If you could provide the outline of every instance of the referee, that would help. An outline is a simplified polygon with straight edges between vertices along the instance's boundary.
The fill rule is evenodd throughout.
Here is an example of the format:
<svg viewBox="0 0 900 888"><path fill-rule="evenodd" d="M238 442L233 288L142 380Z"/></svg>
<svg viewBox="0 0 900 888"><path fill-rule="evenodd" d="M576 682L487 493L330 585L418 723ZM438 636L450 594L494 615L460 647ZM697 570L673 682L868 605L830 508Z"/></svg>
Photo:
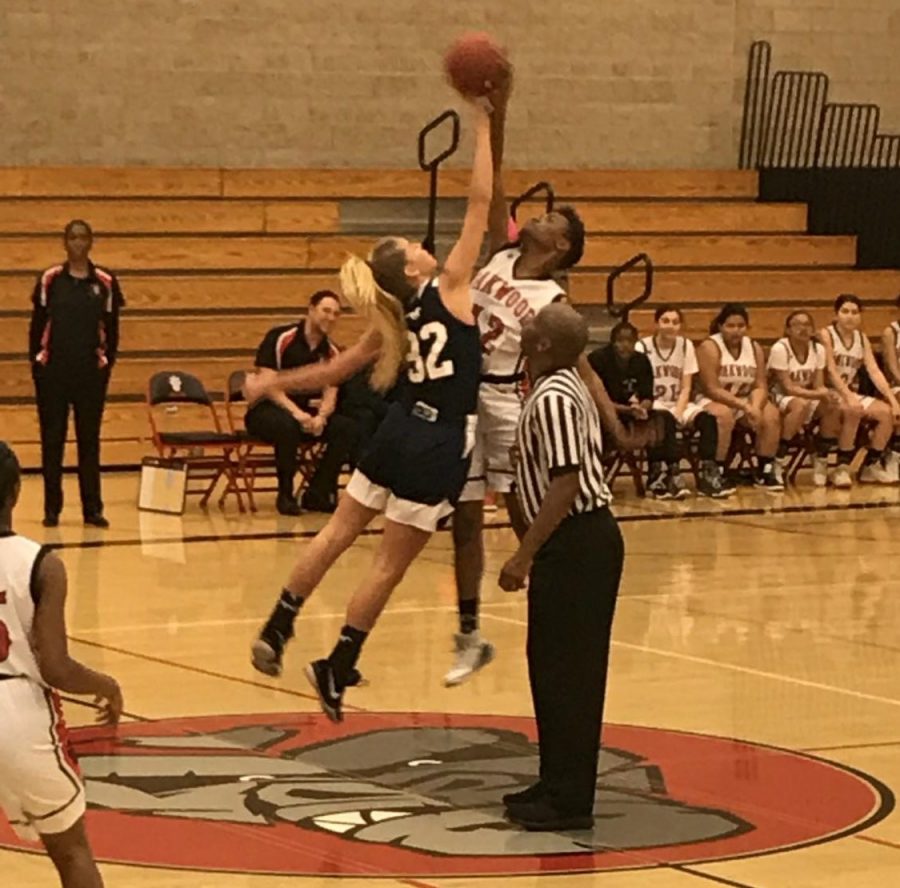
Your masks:
<svg viewBox="0 0 900 888"><path fill-rule="evenodd" d="M539 740L540 780L524 791L503 796L509 819L529 830L590 829L593 825L593 811L611 631L624 554L622 536L608 507L611 499L601 464L602 440L597 410L576 368L587 342L587 324L569 305L556 303L544 308L522 331L522 345L533 387L520 419L517 435L516 492L529 528L516 552L503 567L499 583L507 591L521 589L529 576L527 658Z"/></svg>

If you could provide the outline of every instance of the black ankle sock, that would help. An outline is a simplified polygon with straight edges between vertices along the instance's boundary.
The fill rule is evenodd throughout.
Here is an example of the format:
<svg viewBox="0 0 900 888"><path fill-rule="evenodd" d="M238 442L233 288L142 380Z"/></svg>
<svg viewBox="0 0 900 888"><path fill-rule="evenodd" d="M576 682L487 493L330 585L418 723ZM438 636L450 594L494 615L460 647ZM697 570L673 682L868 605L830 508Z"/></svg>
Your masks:
<svg viewBox="0 0 900 888"><path fill-rule="evenodd" d="M339 638L328 659L334 672L336 686L341 690L345 687L356 664L360 655L362 646L368 636L368 632L346 625L341 630Z"/></svg>
<svg viewBox="0 0 900 888"><path fill-rule="evenodd" d="M892 438L890 443L890 447L891 451L897 454L900 454L900 434L895 434Z"/></svg>
<svg viewBox="0 0 900 888"><path fill-rule="evenodd" d="M459 624L461 634L470 634L478 630L479 623L478 618L478 612L479 602L477 598L471 599L460 599L458 602Z"/></svg>
<svg viewBox="0 0 900 888"><path fill-rule="evenodd" d="M824 458L828 457L830 453L837 449L838 442L836 438L819 437L817 440L817 456Z"/></svg>
<svg viewBox="0 0 900 888"><path fill-rule="evenodd" d="M873 448L869 448L864 461L864 465L868 466L882 463L884 452L883 450L877 450Z"/></svg>
<svg viewBox="0 0 900 888"><path fill-rule="evenodd" d="M787 455L790 445L791 441L781 438L779 444L777 454L777 458L783 458Z"/></svg>
<svg viewBox="0 0 900 888"><path fill-rule="evenodd" d="M855 454L855 450L838 450L838 454L837 461L838 465L850 465L852 462Z"/></svg>
<svg viewBox="0 0 900 888"><path fill-rule="evenodd" d="M274 608L264 629L263 634L274 632L281 636L284 641L290 639L294 633L294 622L305 599L294 597L289 590L283 589L280 597Z"/></svg>
<svg viewBox="0 0 900 888"><path fill-rule="evenodd" d="M758 469L760 474L763 474L772 467L774 461L772 457L761 457L761 455L758 459Z"/></svg>

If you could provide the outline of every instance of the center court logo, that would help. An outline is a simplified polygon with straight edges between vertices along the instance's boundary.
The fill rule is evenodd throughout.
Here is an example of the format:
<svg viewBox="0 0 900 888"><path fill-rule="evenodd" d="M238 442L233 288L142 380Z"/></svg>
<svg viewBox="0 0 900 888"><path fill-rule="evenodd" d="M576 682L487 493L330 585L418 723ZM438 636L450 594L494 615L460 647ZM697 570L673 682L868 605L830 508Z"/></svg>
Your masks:
<svg viewBox="0 0 900 888"><path fill-rule="evenodd" d="M888 791L869 778L819 759L727 739L640 727L610 725L605 728L594 831L526 834L504 820L499 797L533 782L536 759L530 718L429 714L356 714L337 727L319 715L259 715L183 719L122 726L114 742L97 727L72 732L87 786L89 829L98 857L115 862L208 870L302 875L449 876L609 870L717 860L781 850L834 838L864 828L884 816L893 804ZM0 845L18 847L12 833L0 826Z"/></svg>

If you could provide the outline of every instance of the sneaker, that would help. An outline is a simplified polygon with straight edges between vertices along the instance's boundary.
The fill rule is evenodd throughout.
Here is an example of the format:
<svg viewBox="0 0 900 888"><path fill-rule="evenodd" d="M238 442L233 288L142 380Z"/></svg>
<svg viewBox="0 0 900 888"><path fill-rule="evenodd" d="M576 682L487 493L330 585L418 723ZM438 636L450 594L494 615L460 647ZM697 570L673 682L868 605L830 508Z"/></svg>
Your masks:
<svg viewBox="0 0 900 888"><path fill-rule="evenodd" d="M502 797L503 804L508 807L518 805L529 804L538 800L544 793L544 788L542 783L539 781L534 784L521 791L504 794Z"/></svg>
<svg viewBox="0 0 900 888"><path fill-rule="evenodd" d="M276 508L279 514L287 516L298 517L301 513L301 508L293 496L279 494L276 500Z"/></svg>
<svg viewBox="0 0 900 888"><path fill-rule="evenodd" d="M458 633L454 636L455 640L455 657L453 665L444 678L444 685L448 687L459 685L476 672L491 662L495 653L493 645L482 640L478 632L468 633Z"/></svg>
<svg viewBox="0 0 900 888"><path fill-rule="evenodd" d="M731 496L737 492L737 485L732 477L720 466L716 464L717 473L718 475L721 488L725 496Z"/></svg>
<svg viewBox="0 0 900 888"><path fill-rule="evenodd" d="M307 490L301 498L300 505L303 511L319 512L328 514L332 514L336 511L337 503L337 497L336 493L332 493L323 495L315 491Z"/></svg>
<svg viewBox="0 0 900 888"><path fill-rule="evenodd" d="M900 482L900 454L893 451L887 454L884 459L884 465L888 472L892 474L896 482Z"/></svg>
<svg viewBox="0 0 900 888"><path fill-rule="evenodd" d="M102 529L108 529L110 526L109 521L100 513L96 513L83 516L83 522L85 526L91 526Z"/></svg>
<svg viewBox="0 0 900 888"><path fill-rule="evenodd" d="M334 672L330 662L326 659L321 659L309 663L305 670L306 677L318 696L322 710L332 722L339 722L343 721L342 706L343 690L338 690L335 680Z"/></svg>
<svg viewBox="0 0 900 888"><path fill-rule="evenodd" d="M785 486L785 471L787 464L787 459L781 458L776 458L773 464L773 466L775 477L779 484L781 484L782 488Z"/></svg>
<svg viewBox="0 0 900 888"><path fill-rule="evenodd" d="M831 484L836 488L843 489L848 489L853 487L853 479L849 467L845 464L838 464L831 475L830 480Z"/></svg>
<svg viewBox="0 0 900 888"><path fill-rule="evenodd" d="M508 810L508 818L513 822L530 831L547 831L592 830L595 822L592 813L581 814L572 812L563 812L556 809L549 801L542 799L533 802L516 805L514 810Z"/></svg>
<svg viewBox="0 0 900 888"><path fill-rule="evenodd" d="M755 482L756 486L763 488L769 492L780 492L784 490L784 483L778 479L776 472L776 464L773 462L762 469L757 475Z"/></svg>
<svg viewBox="0 0 900 888"><path fill-rule="evenodd" d="M667 481L667 487L670 499L681 500L690 496L690 492L685 485L680 475L677 471L669 471Z"/></svg>
<svg viewBox="0 0 900 888"><path fill-rule="evenodd" d="M666 500L671 498L671 494L668 487L667 474L665 467L658 463L651 465L648 474L647 495L653 498L661 500Z"/></svg>
<svg viewBox="0 0 900 888"><path fill-rule="evenodd" d="M284 649L287 640L279 632L266 630L253 644L251 650L251 663L256 670L271 677L279 677L282 672L282 661Z"/></svg>
<svg viewBox="0 0 900 888"><path fill-rule="evenodd" d="M861 471L859 477L860 482L865 483L881 484L888 485L897 483L897 479L896 474L894 474L880 462L864 465Z"/></svg>
<svg viewBox="0 0 900 888"><path fill-rule="evenodd" d="M723 489L721 469L716 463L709 463L701 465L697 487L698 494L704 496L717 499L725 498L730 495Z"/></svg>
<svg viewBox="0 0 900 888"><path fill-rule="evenodd" d="M825 487L828 482L828 462L827 457L815 456L812 461L813 467L813 482L815 487Z"/></svg>

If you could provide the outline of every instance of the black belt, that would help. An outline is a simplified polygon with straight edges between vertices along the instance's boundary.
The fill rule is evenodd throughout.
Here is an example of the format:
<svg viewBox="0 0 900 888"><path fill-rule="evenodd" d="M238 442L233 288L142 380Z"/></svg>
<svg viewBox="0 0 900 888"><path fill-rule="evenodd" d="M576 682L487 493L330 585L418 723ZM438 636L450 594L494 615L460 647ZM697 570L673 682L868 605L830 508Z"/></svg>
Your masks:
<svg viewBox="0 0 900 888"><path fill-rule="evenodd" d="M518 373L509 375L481 374L480 380L482 383L497 384L511 384L520 382L525 380L526 375L523 371Z"/></svg>

